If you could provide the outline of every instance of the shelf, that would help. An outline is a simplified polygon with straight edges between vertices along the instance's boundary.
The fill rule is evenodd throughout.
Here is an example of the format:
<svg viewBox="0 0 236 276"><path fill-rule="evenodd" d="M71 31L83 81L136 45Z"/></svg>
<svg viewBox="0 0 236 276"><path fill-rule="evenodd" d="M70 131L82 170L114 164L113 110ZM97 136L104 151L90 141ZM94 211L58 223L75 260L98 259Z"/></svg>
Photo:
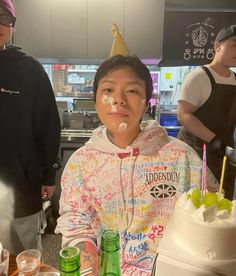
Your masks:
<svg viewBox="0 0 236 276"><path fill-rule="evenodd" d="M173 110L169 109L164 110L166 109L160 109L160 114L170 114L171 115L172 114L177 115L177 110L175 109L171 109Z"/></svg>
<svg viewBox="0 0 236 276"><path fill-rule="evenodd" d="M60 92L58 91L59 92L54 92L55 97L70 97L74 98L89 99L93 100L94 98L94 94L89 92L72 92L68 93L64 92Z"/></svg>
<svg viewBox="0 0 236 276"><path fill-rule="evenodd" d="M92 135L92 131L94 130L79 129L81 130L77 129L62 129L61 132L61 137L65 138L69 141L71 141L73 137L74 138L81 138L86 137L90 138Z"/></svg>
<svg viewBox="0 0 236 276"><path fill-rule="evenodd" d="M96 70L91 70L93 69L89 70L85 70L73 69L68 69L68 73L74 72L89 73L95 73L98 71Z"/></svg>

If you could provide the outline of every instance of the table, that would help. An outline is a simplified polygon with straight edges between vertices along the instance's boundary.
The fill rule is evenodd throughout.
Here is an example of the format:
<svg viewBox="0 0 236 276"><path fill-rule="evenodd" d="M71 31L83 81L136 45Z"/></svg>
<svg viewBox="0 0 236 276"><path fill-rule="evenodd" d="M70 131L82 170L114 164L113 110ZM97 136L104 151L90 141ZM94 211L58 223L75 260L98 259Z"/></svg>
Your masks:
<svg viewBox="0 0 236 276"><path fill-rule="evenodd" d="M11 255L10 254L9 262L9 266L8 275L14 275L14 271L18 270L17 269L16 260L15 261L15 256Z"/></svg>
<svg viewBox="0 0 236 276"><path fill-rule="evenodd" d="M8 274L10 276L14 276L18 274L18 268L17 270L16 259L15 261L16 257L14 255L10 255L9 263L9 267ZM57 272L59 271L55 268L46 264L42 263L40 266L40 271L43 272Z"/></svg>
<svg viewBox="0 0 236 276"><path fill-rule="evenodd" d="M18 271L16 263L16 256L12 255L10 255L9 264L8 276L16 276L18 273ZM40 272L59 272L58 269L55 268L44 263L41 263L40 268ZM80 272L81 276L85 276L87 275L89 276L94 275L91 270L91 268L89 268L82 271Z"/></svg>

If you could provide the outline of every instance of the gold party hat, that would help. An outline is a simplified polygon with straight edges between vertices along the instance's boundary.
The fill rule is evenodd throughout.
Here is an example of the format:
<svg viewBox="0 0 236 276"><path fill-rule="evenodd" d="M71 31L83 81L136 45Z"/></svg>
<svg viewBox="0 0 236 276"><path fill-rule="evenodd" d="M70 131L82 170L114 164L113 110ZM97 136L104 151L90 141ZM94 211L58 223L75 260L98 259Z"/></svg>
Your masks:
<svg viewBox="0 0 236 276"><path fill-rule="evenodd" d="M125 42L119 30L118 26L114 23L113 22L111 30L113 34L113 42L112 47L110 53L110 57L118 54L123 55L125 56L129 54L128 47L127 47Z"/></svg>

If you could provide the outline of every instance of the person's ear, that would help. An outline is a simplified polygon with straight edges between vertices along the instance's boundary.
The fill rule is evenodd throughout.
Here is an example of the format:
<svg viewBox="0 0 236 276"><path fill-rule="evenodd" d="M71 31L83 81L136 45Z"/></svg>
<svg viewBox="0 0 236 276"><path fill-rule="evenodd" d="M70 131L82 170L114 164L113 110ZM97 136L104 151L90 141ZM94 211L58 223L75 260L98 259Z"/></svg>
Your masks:
<svg viewBox="0 0 236 276"><path fill-rule="evenodd" d="M221 47L221 43L218 41L217 40L214 44L214 48L215 52L219 52Z"/></svg>

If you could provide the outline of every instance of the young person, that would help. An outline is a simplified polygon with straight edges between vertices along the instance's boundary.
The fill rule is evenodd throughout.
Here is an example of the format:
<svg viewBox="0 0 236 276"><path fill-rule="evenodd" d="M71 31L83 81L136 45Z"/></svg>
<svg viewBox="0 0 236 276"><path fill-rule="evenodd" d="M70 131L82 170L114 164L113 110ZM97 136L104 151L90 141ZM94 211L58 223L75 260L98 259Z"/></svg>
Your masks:
<svg viewBox="0 0 236 276"><path fill-rule="evenodd" d="M106 60L99 68L94 78L95 108L103 125L93 131L91 139L81 148L76 151L69 160L66 166L61 179L62 192L60 202L60 216L56 229L56 233L62 233L62 246L75 245L81 248L82 253L81 260L81 271L86 263L85 259L95 267L92 275L96 275L99 245L101 232L105 229L114 229L119 231L121 239L120 249L122 258L121 265L122 275L150 275L155 256L158 251L158 245L172 213L176 199L185 191L192 187L200 186L202 162L192 148L177 139L170 139L165 130L154 120L143 122L141 120L152 94L152 80L148 69L136 56L128 56L116 55ZM215 183L213 178L209 179L208 188L215 189Z"/></svg>
<svg viewBox="0 0 236 276"><path fill-rule="evenodd" d="M6 47L6 45L11 39L16 19L14 8L10 0L0 0L0 134L0 241L6 249L15 255L26 249L33 248L41 249L41 227L45 220L43 216L42 207L42 196L49 199L52 195L54 190L54 185L55 171L58 166L57 161L57 155L60 139L60 121L52 88L46 73L41 65L33 58L28 56L17 47Z"/></svg>
<svg viewBox="0 0 236 276"><path fill-rule="evenodd" d="M215 56L211 63L205 66L197 68L188 74L181 87L179 98L177 115L180 122L183 126L179 133L178 138L189 144L202 156L202 146L205 140L207 147L207 162L208 166L219 182L220 181L222 164L226 146L234 147L234 132L236 125L236 74L229 69L236 66L236 25L232 25L224 28L219 31L214 44ZM233 198L236 174L236 168L227 161L223 187L225 191L225 197L232 200Z"/></svg>

